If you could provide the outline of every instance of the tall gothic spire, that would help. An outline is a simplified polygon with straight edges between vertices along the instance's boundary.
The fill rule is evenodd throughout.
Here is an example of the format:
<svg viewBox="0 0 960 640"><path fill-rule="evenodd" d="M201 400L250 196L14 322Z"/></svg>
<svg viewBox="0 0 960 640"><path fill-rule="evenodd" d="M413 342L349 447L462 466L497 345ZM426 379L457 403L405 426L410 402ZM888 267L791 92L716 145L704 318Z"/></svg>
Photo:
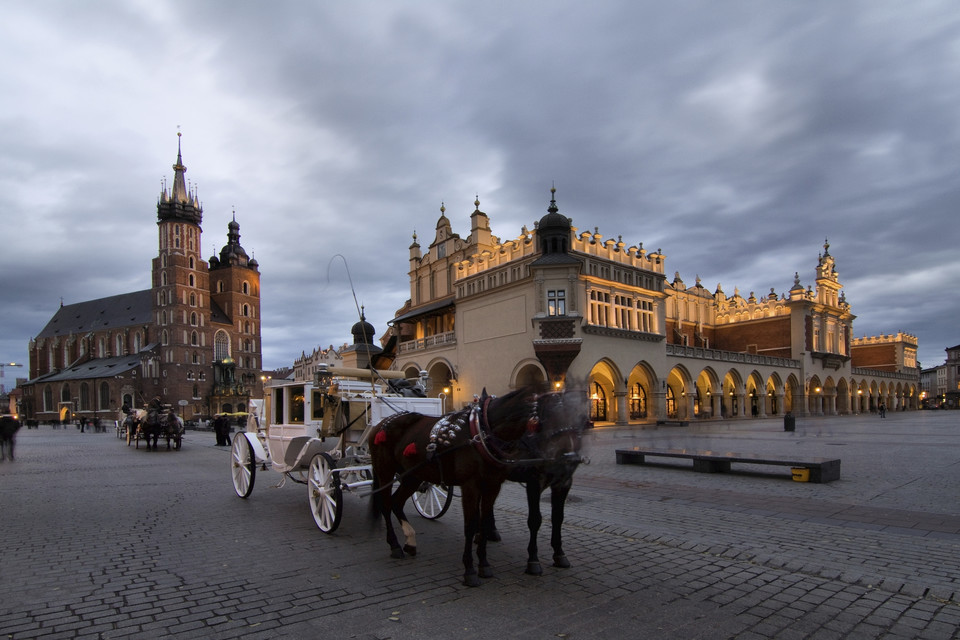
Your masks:
<svg viewBox="0 0 960 640"><path fill-rule="evenodd" d="M187 184L184 177L187 168L182 162L181 141L182 134L178 131L178 150L176 162L172 167L174 171L174 178L172 188L168 196L165 184L162 190L158 205L158 221L176 219L200 225L202 218L202 208L195 192L191 192L191 188Z"/></svg>

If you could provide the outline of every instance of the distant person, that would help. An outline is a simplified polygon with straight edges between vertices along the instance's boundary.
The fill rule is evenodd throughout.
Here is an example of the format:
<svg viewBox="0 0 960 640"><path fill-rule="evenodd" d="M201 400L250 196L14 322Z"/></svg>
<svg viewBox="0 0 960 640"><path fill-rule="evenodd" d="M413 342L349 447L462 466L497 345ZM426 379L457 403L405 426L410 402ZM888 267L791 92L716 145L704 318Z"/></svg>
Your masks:
<svg viewBox="0 0 960 640"><path fill-rule="evenodd" d="M881 418L885 418L886 408L886 407L885 403L881 402L879 405L879 413Z"/></svg>
<svg viewBox="0 0 960 640"><path fill-rule="evenodd" d="M229 446L229 439L228 435L229 431L229 420L222 414L217 414L214 418L213 424L216 438L216 446Z"/></svg>

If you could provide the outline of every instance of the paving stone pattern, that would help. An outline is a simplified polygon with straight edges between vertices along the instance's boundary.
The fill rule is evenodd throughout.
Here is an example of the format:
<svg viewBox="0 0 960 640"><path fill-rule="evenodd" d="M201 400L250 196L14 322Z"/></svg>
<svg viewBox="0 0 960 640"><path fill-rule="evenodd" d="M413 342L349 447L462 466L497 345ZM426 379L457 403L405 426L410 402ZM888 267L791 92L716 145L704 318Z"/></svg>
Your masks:
<svg viewBox="0 0 960 640"><path fill-rule="evenodd" d="M332 536L318 531L310 516L305 486L289 482L279 490L277 472L259 472L252 497L243 501L234 494L229 474L229 450L215 447L212 433L188 432L182 451L136 451L113 436L46 427L18 433L16 462L0 462L0 638L469 638L685 638L698 639L960 638L960 412L914 412L872 416L798 419L796 432L786 433L775 419L697 423L684 427L598 427L586 439L591 463L578 471L564 529L565 550L575 566L566 570L550 567L549 523L539 537L544 576L525 576L526 510L521 486L507 484L498 503L497 518L504 540L489 549L497 576L474 590L461 585L462 519L458 503L438 521L425 521L408 508L418 532L418 557L390 560L382 525L368 517L369 500L353 493L345 497L343 524ZM787 469L745 467L730 474L695 474L683 460L661 465L616 465L614 450L631 446L706 449L744 453L841 458L841 480L825 484L792 482Z"/></svg>

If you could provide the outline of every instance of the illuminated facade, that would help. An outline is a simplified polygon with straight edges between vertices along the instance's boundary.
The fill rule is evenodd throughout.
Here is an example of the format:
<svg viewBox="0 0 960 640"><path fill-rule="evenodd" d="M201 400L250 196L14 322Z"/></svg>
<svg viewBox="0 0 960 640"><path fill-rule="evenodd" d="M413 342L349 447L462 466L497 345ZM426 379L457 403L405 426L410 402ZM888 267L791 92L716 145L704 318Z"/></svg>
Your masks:
<svg viewBox="0 0 960 640"><path fill-rule="evenodd" d="M218 255L204 261L201 256L202 209L195 193L186 187L184 172L179 146L171 191L164 186L157 205L158 253L152 262L150 289L62 306L30 344L30 379L24 386L23 413L28 417L43 420L69 420L79 417L114 417L120 406L142 407L156 394L174 406L186 420L245 409L249 399L261 397L260 278L258 261L248 257L240 242L239 225L234 218L227 226L227 241Z"/></svg>
<svg viewBox="0 0 960 640"><path fill-rule="evenodd" d="M546 215L515 238L503 241L492 234L488 217L475 201L469 237L454 234L443 206L432 241L424 251L415 235L409 254L410 299L397 313L381 343L395 359L393 366L412 375L421 368L429 372L435 393L445 393L457 407L484 389L498 394L531 382L586 385L593 402L593 419L621 424L637 421L776 416L852 414L875 410L882 401L890 410L917 409L916 337L906 335L854 340L852 313L826 242L816 264L813 283L805 287L798 272L788 292L743 297L737 289L729 296L719 286L711 293L699 281L688 288L677 272L670 282L665 275L666 255L660 250L652 251L573 227L552 198Z"/></svg>

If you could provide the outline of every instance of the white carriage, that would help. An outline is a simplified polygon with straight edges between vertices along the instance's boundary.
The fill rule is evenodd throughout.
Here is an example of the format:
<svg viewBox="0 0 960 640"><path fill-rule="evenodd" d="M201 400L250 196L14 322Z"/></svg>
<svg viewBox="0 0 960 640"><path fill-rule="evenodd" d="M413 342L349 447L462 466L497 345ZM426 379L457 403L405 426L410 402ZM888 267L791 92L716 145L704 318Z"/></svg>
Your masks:
<svg viewBox="0 0 960 640"><path fill-rule="evenodd" d="M253 402L246 429L234 437L231 450L231 470L234 487L239 497L246 498L252 494L258 467L264 472L269 467L282 473L278 488L288 479L308 486L309 505L315 522L322 531L330 533L336 530L341 520L344 492L372 488L373 476L367 443L373 429L382 419L404 410L437 417L443 414L442 399L405 395L401 388L425 390L426 371L415 381L405 380L401 372L382 372L321 364L313 382L277 381L265 389L265 398L261 403ZM445 513L452 499L452 491L447 487L424 483L414 497L415 508L425 518L436 519Z"/></svg>

